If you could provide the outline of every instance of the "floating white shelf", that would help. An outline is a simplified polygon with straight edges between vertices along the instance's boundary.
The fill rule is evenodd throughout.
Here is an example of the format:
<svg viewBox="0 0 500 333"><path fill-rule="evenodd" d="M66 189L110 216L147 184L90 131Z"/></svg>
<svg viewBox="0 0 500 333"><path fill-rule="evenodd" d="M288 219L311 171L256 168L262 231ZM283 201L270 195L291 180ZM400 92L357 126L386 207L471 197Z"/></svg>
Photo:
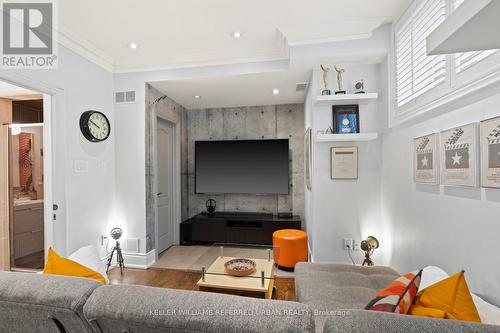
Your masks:
<svg viewBox="0 0 500 333"><path fill-rule="evenodd" d="M369 102L378 98L378 93L365 93L361 94L350 94L328 95L320 95L316 97L316 105L331 105L354 104L359 104Z"/></svg>
<svg viewBox="0 0 500 333"><path fill-rule="evenodd" d="M344 142L365 141L369 141L374 140L378 138L378 133L372 132L374 133L367 133L345 134L317 134L316 138L316 142Z"/></svg>

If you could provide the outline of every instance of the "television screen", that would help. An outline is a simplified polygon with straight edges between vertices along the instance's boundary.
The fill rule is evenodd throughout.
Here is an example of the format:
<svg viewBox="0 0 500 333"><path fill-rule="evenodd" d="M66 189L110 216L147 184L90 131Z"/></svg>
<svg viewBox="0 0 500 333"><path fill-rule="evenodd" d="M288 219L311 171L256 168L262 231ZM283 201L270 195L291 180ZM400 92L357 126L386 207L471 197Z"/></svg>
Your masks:
<svg viewBox="0 0 500 333"><path fill-rule="evenodd" d="M195 141L195 183L196 193L237 193L268 194L289 194L289 144L288 139L278 139L276 140L250 140L228 141Z"/></svg>

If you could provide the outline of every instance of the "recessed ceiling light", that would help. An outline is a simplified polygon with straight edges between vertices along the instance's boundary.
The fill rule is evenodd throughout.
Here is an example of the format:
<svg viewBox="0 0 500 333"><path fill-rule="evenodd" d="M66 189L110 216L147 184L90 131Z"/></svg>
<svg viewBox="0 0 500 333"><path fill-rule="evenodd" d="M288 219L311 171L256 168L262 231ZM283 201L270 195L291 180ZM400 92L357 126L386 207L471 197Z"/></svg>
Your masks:
<svg viewBox="0 0 500 333"><path fill-rule="evenodd" d="M239 39L241 37L241 33L239 31L236 31L232 32L231 36L236 39Z"/></svg>
<svg viewBox="0 0 500 333"><path fill-rule="evenodd" d="M192 96L196 99L200 99L202 97L200 95L199 95Z"/></svg>
<svg viewBox="0 0 500 333"><path fill-rule="evenodd" d="M129 43L129 45L128 45L130 49L135 50L137 50L138 46L138 44L134 43Z"/></svg>
<svg viewBox="0 0 500 333"><path fill-rule="evenodd" d="M278 95L279 93L279 89L275 89L277 88L273 89L272 93L275 95Z"/></svg>

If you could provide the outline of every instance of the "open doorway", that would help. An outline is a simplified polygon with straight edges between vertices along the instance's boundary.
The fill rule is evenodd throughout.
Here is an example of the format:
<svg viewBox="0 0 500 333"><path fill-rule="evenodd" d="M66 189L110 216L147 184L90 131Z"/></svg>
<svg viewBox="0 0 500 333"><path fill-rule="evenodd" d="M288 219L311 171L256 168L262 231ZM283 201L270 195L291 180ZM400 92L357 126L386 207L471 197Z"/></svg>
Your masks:
<svg viewBox="0 0 500 333"><path fill-rule="evenodd" d="M4 269L36 271L43 269L45 254L45 244L46 224L44 211L46 191L44 151L48 143L44 141L44 95L38 92L26 89L4 82L0 82L0 98L1 150L0 163L2 168L0 176L1 189L0 194L3 204L0 208L3 224L0 229L3 256L0 260Z"/></svg>

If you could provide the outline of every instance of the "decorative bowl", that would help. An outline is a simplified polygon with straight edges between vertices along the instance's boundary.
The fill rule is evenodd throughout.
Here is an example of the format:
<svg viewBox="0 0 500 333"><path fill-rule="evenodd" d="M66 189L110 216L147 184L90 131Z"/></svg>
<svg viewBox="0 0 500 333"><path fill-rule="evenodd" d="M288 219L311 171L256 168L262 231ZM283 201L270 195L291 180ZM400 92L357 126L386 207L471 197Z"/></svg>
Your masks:
<svg viewBox="0 0 500 333"><path fill-rule="evenodd" d="M256 268L256 263L248 259L238 258L227 261L224 265L225 267L225 272L230 275L240 277L247 276L255 272Z"/></svg>

